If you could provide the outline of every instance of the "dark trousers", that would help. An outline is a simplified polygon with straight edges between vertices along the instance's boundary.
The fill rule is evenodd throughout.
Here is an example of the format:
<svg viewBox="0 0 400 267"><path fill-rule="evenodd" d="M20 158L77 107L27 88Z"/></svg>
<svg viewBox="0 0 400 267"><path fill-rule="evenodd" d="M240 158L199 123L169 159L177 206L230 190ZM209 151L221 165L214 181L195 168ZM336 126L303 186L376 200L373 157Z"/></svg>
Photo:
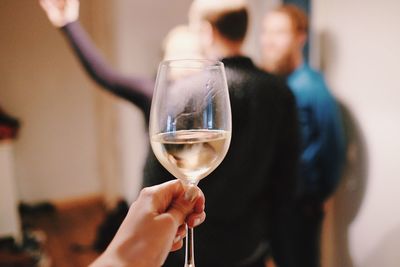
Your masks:
<svg viewBox="0 0 400 267"><path fill-rule="evenodd" d="M294 221L295 233L295 238L296 258L298 262L298 267L321 267L321 236L323 217L324 219L323 203L319 202L308 201L299 203L297 208Z"/></svg>

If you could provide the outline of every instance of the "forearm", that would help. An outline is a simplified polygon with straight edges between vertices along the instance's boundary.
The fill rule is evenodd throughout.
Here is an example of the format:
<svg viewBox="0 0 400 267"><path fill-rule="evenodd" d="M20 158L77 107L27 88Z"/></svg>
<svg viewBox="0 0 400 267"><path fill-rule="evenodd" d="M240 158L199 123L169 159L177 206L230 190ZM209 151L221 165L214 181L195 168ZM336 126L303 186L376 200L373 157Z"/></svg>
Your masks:
<svg viewBox="0 0 400 267"><path fill-rule="evenodd" d="M86 70L91 76L95 80L102 85L107 87L111 87L113 82L111 78L114 75L112 70L110 69L108 65L87 34L80 25L79 20L68 24L61 28L62 31L65 35L68 41L72 47L78 58Z"/></svg>
<svg viewBox="0 0 400 267"><path fill-rule="evenodd" d="M61 28L71 46L85 69L90 76L94 80L105 89L118 96L131 102L136 105L146 113L148 113L151 100L154 83L152 80L138 77L127 77L116 72L111 68L94 45L87 34L80 25L78 21L70 23Z"/></svg>
<svg viewBox="0 0 400 267"><path fill-rule="evenodd" d="M149 258L144 254L136 255L134 259L128 259L130 260L125 259L116 251L106 251L98 258L91 264L90 263L89 267L158 267L159 263L149 260Z"/></svg>
<svg viewBox="0 0 400 267"><path fill-rule="evenodd" d="M149 194L144 194L141 192L138 199L132 204L128 213L113 239L107 248L102 254L91 266L94 267L105 267L109 266L116 267L157 267L161 266L169 252L179 225L170 219L171 223L165 223L166 214L154 217L158 212L154 212L149 206L146 206L151 198Z"/></svg>

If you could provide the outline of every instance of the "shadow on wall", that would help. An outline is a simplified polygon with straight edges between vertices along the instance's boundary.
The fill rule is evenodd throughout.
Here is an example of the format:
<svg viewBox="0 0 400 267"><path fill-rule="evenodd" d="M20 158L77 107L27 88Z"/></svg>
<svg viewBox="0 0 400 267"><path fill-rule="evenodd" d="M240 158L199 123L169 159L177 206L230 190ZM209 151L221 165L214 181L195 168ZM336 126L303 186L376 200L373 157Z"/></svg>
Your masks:
<svg viewBox="0 0 400 267"><path fill-rule="evenodd" d="M333 218L334 248L335 266L348 267L354 267L349 248L349 226L356 217L361 206L365 194L367 182L368 158L366 143L364 137L357 121L348 108L341 103L340 106L344 123L347 141L347 149L346 162L344 167L342 180L335 194L333 202ZM377 266L383 266L378 264Z"/></svg>
<svg viewBox="0 0 400 267"><path fill-rule="evenodd" d="M396 228L386 234L382 241L377 243L375 249L369 256L365 262L360 266L364 267L374 267L378 266L391 267L398 267L400 264L400 255L399 251L400 243L400 224Z"/></svg>
<svg viewBox="0 0 400 267"><path fill-rule="evenodd" d="M347 143L347 150L345 166L344 166L342 179L335 193L333 200L332 214L333 220L332 224L333 242L332 266L349 267L355 267L350 253L349 244L349 229L350 225L356 217L359 211L363 201L366 189L368 174L368 153L365 138L358 122L350 108L339 101L339 104L342 115ZM339 65L337 61L340 53L336 45L334 36L330 32L324 31L318 34L318 52L321 69L325 72L331 72L330 67L334 67ZM384 266L378 264L374 266Z"/></svg>

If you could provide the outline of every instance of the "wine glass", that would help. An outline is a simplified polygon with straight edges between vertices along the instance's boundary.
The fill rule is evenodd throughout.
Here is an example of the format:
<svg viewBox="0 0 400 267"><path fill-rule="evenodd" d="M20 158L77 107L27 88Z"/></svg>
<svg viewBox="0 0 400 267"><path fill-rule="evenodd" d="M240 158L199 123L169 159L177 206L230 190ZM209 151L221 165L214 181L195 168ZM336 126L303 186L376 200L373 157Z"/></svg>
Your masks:
<svg viewBox="0 0 400 267"><path fill-rule="evenodd" d="M222 162L229 148L231 137L231 111L227 84L223 62L208 60L189 60L172 60L161 62L159 66L153 98L151 108L149 130L151 146L155 155L160 162L168 171L182 182L187 191L191 186L196 186L198 182L214 170ZM193 229L187 227L185 267L194 267Z"/></svg>

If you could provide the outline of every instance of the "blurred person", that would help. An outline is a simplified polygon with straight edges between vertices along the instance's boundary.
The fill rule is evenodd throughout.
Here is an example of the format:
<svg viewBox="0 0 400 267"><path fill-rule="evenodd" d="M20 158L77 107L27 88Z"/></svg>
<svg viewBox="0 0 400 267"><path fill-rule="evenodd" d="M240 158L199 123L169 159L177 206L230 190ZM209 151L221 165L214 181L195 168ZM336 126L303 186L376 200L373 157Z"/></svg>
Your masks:
<svg viewBox="0 0 400 267"><path fill-rule="evenodd" d="M130 76L124 75L116 71L109 65L95 46L88 35L79 23L79 0L39 0L40 5L45 12L52 25L60 29L73 49L73 50L88 74L104 89L115 95L127 100L135 105L141 110L148 121L150 110L151 100L154 87L154 79L147 77Z"/></svg>
<svg viewBox="0 0 400 267"><path fill-rule="evenodd" d="M323 204L334 192L339 182L342 167L344 160L345 147L344 132L340 114L337 103L329 91L322 74L313 69L305 62L302 52L307 39L308 31L308 18L304 11L293 5L281 5L266 14L263 21L263 30L261 38L263 57L262 66L269 72L285 77L290 88L295 96L298 110L301 139L301 153L297 210L295 223L296 227L295 240L297 240L296 249L304 264L299 266L309 267L320 266L320 244L322 225L324 215Z"/></svg>
<svg viewBox="0 0 400 267"><path fill-rule="evenodd" d="M95 46L88 35L79 23L79 0L39 0L40 5L45 12L52 25L60 29L73 49L76 55L87 72L100 86L111 93L128 101L135 105L143 112L147 122L149 117L151 101L155 82L153 78L147 77L141 77L133 75L127 76L116 71L109 65ZM165 60L190 58L197 59L203 58L198 48L198 42L197 37L194 33L190 31L186 25L179 25L172 29L168 34L163 43L164 55Z"/></svg>
<svg viewBox="0 0 400 267"><path fill-rule="evenodd" d="M144 267L152 267L161 266L165 260L169 252L182 248L182 240L186 233L185 222L192 227L196 227L203 222L205 218L204 205L205 202L203 193L196 187L192 187L190 195L184 188L180 181L175 180L155 186L146 188L142 190L138 198L131 206L128 213L120 227L117 233L108 247L90 266L92 267L121 266Z"/></svg>
<svg viewBox="0 0 400 267"><path fill-rule="evenodd" d="M225 65L232 110L232 139L229 152L219 167L199 183L208 200L207 213L207 223L196 229L195 240L195 256L196 266L232 266L261 267L265 265L265 255L270 244L273 254L280 266L297 266L291 248L290 222L293 211L296 177L296 166L298 158L297 121L296 109L293 96L283 81L257 68L249 58L242 55L241 48L246 35L248 22L248 8L245 1L233 0L194 0L189 15L190 26L199 35L202 53L206 58L221 60ZM157 184L173 178L152 155L147 163L145 170L144 185ZM184 262L184 250L169 254L164 266L178 266Z"/></svg>

